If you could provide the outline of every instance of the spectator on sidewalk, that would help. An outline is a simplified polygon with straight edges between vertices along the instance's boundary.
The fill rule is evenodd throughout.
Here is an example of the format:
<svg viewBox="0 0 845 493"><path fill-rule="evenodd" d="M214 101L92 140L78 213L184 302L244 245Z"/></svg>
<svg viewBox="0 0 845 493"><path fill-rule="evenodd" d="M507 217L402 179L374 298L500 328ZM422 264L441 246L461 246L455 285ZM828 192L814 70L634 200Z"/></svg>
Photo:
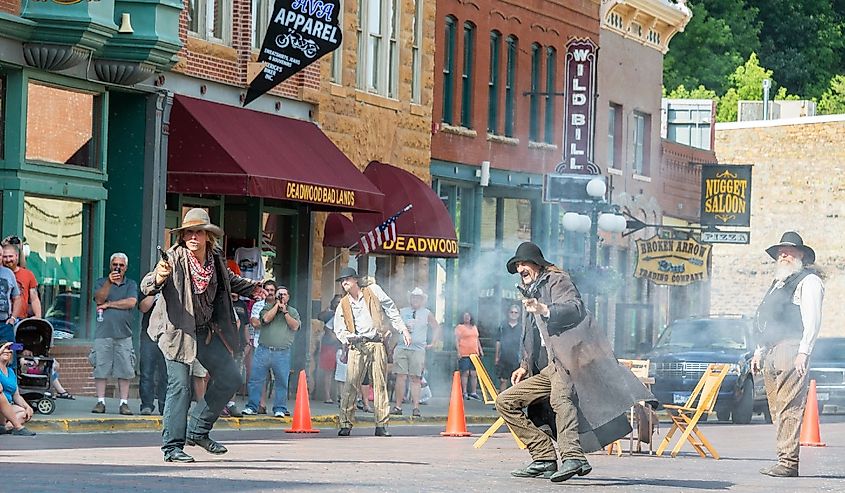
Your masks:
<svg viewBox="0 0 845 493"><path fill-rule="evenodd" d="M31 315L37 318L42 318L42 308L37 288L38 284L34 274L29 270L24 267L20 266L20 239L17 244L11 243L3 245L2 250L2 264L13 272L19 289L21 300L20 307L12 314L18 319L27 318Z"/></svg>
<svg viewBox="0 0 845 493"><path fill-rule="evenodd" d="M421 379L425 368L426 350L435 346L441 339L441 327L431 311L425 305L428 296L421 288L417 287L409 293L410 306L400 309L400 315L411 333L411 343L406 345L400 340L393 351L393 368L396 378L394 392L396 403L390 414L403 415L402 404L405 395L406 378L410 380L410 398L412 405L412 415L418 418L421 414L419 409L420 401ZM434 331L429 345L429 330Z"/></svg>
<svg viewBox="0 0 845 493"><path fill-rule="evenodd" d="M18 285L13 272L8 268L4 266L0 266L0 334L10 340L14 340L14 326L19 319L13 314L21 310L22 302ZM13 358L12 368L16 367L16 362Z"/></svg>
<svg viewBox="0 0 845 493"><path fill-rule="evenodd" d="M32 418L33 410L21 395L18 389L17 376L11 364L14 360L14 353L12 349L12 342L0 339L0 392L3 392L0 396L0 414L2 414L4 424L3 431L20 436L32 436L36 434L25 428L24 424Z"/></svg>
<svg viewBox="0 0 845 493"><path fill-rule="evenodd" d="M474 323L472 315L468 312L462 313L462 323L455 326L455 340L457 352L459 357L458 364L461 375L463 394L464 399L481 400L477 394L477 376L469 355L475 354L483 358L483 349L480 342L478 328Z"/></svg>
<svg viewBox="0 0 845 493"><path fill-rule="evenodd" d="M156 400L158 404L158 413L163 416L167 386L167 372L164 357L157 345L150 337L148 333L152 309L159 295L146 296L139 302L139 308L142 314L140 341L140 363L139 392L141 401L140 410L141 415L151 415L155 407Z"/></svg>
<svg viewBox="0 0 845 493"><path fill-rule="evenodd" d="M265 305L265 299L255 301L252 306L250 314L250 325L253 330L253 334L252 346L249 364L246 368L247 394L249 394L248 383L252 375L252 369L254 357L259 343L262 324L260 320L260 314ZM273 391L273 378L267 378L271 375L268 369L267 375L265 375L266 383L265 387L262 391L257 408L257 414L266 414L266 399L270 396ZM267 279L262 284L268 297L275 297L276 294L277 284L273 279Z"/></svg>
<svg viewBox="0 0 845 493"><path fill-rule="evenodd" d="M261 324L261 332L259 344L255 352L248 388L249 392L249 402L242 412L248 415L257 414L260 397L263 391L268 370L272 368L275 384L275 395L273 411L275 417L286 417L289 413L287 406L288 382L291 360L291 350L296 334L301 325L300 315L296 309L289 305L290 295L287 287L277 286L276 297L269 297L265 299L264 307L259 314L259 320Z"/></svg>
<svg viewBox="0 0 845 493"><path fill-rule="evenodd" d="M138 286L136 282L125 277L128 261L127 254L118 251L110 256L110 271L108 276L96 280L94 288L94 300L97 305L97 318L94 343L90 357L94 369L93 373L98 400L91 413L106 413L105 396L107 378L117 378L120 398L119 414L124 415L133 415L128 405L130 380L135 376L135 357L132 339L132 322L134 318L138 295Z"/></svg>
<svg viewBox="0 0 845 493"><path fill-rule="evenodd" d="M512 373L519 367L522 335L521 312L519 305L514 304L509 307L506 321L499 326L496 343L495 365L497 376L500 382L500 391L504 391L509 386Z"/></svg>

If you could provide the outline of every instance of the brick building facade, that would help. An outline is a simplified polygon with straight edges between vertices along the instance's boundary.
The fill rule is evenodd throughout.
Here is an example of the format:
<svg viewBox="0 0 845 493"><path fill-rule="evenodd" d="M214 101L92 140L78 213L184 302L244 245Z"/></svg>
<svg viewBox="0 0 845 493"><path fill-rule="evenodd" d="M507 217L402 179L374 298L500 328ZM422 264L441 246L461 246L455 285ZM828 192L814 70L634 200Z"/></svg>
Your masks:
<svg viewBox="0 0 845 493"><path fill-rule="evenodd" d="M816 253L816 267L821 270L825 284L825 295L821 332L822 336L845 336L845 331L839 322L845 314L845 308L839 301L845 293L845 250L839 233L845 225L845 179L841 169L845 154L840 144L845 136L845 115L834 115L779 120L716 124L716 151L719 162L727 164L752 164L751 241L749 245L716 245L713 249L712 305L714 312L753 315L772 279L775 263L764 251L767 247L778 242L784 231L795 230Z"/></svg>

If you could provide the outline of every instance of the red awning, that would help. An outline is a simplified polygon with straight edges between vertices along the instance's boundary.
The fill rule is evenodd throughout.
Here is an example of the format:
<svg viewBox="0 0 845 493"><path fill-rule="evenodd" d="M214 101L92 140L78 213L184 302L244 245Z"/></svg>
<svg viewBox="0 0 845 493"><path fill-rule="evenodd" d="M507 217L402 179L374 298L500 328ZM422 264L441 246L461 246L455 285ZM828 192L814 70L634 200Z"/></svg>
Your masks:
<svg viewBox="0 0 845 493"><path fill-rule="evenodd" d="M177 95L172 108L168 149L168 191L180 193L232 195L283 199L315 204L317 210L332 210L381 212L383 195L315 124L308 122Z"/></svg>
<svg viewBox="0 0 845 493"><path fill-rule="evenodd" d="M457 238L455 228L447 209L430 185L405 170L372 160L363 173L384 193L384 212L380 214L353 213L355 228L362 233L370 231L410 203L414 207L398 217L396 222L397 232L397 240L383 243L377 252L384 253L430 257L458 257Z"/></svg>
<svg viewBox="0 0 845 493"><path fill-rule="evenodd" d="M357 231L351 219L339 213L328 214L324 228L323 246L346 248L354 246L361 236Z"/></svg>

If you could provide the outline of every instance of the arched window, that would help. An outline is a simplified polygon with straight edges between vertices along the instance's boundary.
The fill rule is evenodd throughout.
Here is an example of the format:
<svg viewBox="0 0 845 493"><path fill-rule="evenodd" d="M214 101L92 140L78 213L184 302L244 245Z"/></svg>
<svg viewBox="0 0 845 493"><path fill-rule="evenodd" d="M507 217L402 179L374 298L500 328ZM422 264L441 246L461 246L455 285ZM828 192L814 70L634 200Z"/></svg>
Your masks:
<svg viewBox="0 0 845 493"><path fill-rule="evenodd" d="M546 90L547 94L545 104L544 141L549 144L554 144L555 120L555 104L557 100L554 94L556 91L556 50L552 47L546 47Z"/></svg>
<svg viewBox="0 0 845 493"><path fill-rule="evenodd" d="M468 128L472 128L472 106L473 64L475 48L475 25L469 22L465 22L463 28L463 59L462 82L461 121L461 126Z"/></svg>
<svg viewBox="0 0 845 493"><path fill-rule="evenodd" d="M518 48L518 39L513 36L508 36L506 40L507 50L507 58L505 88L505 111L504 134L508 137L513 137L514 133L515 121L516 71Z"/></svg>
<svg viewBox="0 0 845 493"><path fill-rule="evenodd" d="M499 107L500 81L501 36L501 33L495 30L490 33L490 65L488 85L488 122L487 124L488 132L496 135L499 131L498 121Z"/></svg>
<svg viewBox="0 0 845 493"><path fill-rule="evenodd" d="M453 115L454 67L454 56L456 36L456 19L451 16L446 16L445 23L444 56L443 77L443 96L442 119L444 123L451 124L453 121Z"/></svg>
<svg viewBox="0 0 845 493"><path fill-rule="evenodd" d="M540 135L540 123L539 119L540 103L540 95L536 93L540 92L540 76L542 60L542 50L539 44L533 43L531 47L531 61L529 107L529 141L538 142Z"/></svg>

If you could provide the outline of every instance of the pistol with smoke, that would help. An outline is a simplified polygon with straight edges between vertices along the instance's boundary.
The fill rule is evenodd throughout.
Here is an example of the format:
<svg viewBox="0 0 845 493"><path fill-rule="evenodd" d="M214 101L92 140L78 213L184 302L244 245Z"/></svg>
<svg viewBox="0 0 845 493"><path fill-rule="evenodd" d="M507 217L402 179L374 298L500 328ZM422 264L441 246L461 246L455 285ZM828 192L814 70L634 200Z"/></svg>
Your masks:
<svg viewBox="0 0 845 493"><path fill-rule="evenodd" d="M540 297L539 283L535 281L530 284L526 286L521 283L518 283L515 285L524 298L529 299L536 299Z"/></svg>

